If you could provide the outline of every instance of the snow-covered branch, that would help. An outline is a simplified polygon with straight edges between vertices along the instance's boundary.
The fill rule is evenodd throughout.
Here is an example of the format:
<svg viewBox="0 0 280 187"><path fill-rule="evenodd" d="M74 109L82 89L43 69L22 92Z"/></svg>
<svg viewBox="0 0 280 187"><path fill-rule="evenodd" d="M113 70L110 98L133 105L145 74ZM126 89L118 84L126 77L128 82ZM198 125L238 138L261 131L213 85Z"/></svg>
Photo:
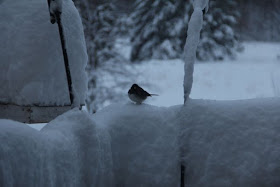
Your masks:
<svg viewBox="0 0 280 187"><path fill-rule="evenodd" d="M184 54L183 59L185 63L185 67L184 86L184 100L185 104L186 102L189 97L191 91L193 80L194 63L196 58L196 52L198 44L199 44L200 32L202 28L203 20L203 11L208 9L208 0L195 0L193 3L194 10L188 25L187 39L186 42L184 49Z"/></svg>

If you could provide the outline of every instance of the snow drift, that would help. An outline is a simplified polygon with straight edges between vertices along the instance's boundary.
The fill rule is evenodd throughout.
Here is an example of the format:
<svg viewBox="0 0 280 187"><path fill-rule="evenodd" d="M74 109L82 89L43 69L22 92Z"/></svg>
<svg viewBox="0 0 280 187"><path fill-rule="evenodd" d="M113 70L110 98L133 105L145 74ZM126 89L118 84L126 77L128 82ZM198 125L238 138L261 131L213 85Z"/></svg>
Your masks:
<svg viewBox="0 0 280 187"><path fill-rule="evenodd" d="M184 162L186 169L186 186L233 186L279 186L280 156L280 99L269 98L239 101L188 100L185 107L181 105L169 108L130 104L122 105L110 105L92 116L84 112L73 110L59 117L44 127L40 132L22 124L8 120L0 120L0 186L101 186L120 186L124 187L135 186L178 186L180 181L180 159Z"/></svg>
<svg viewBox="0 0 280 187"><path fill-rule="evenodd" d="M8 120L0 120L0 139L1 143L0 148L0 186L10 187L15 186L98 186L112 186L112 163L109 138L108 134L92 121L89 115L84 112L76 111L71 111L54 120L48 124L40 131L35 130L23 124Z"/></svg>
<svg viewBox="0 0 280 187"><path fill-rule="evenodd" d="M18 1L10 0L4 0L0 5L0 57L1 61L0 70L0 103L9 103L21 105L69 105L70 103L66 76L58 28L57 24L51 24L47 1L45 0L22 0ZM76 104L83 104L85 100L85 96L87 87L85 68L87 61L87 56L83 30L82 24L79 14L71 0L63 0L62 20L72 78L74 94L76 99Z"/></svg>
<svg viewBox="0 0 280 187"><path fill-rule="evenodd" d="M280 179L279 175L280 171L280 99L267 98L269 99L259 99L232 101L189 100L183 108L178 116L177 121L181 127L180 138L180 145L183 152L183 157L186 167L186 181L189 186L212 186L219 187L254 186L280 186Z"/></svg>
<svg viewBox="0 0 280 187"><path fill-rule="evenodd" d="M172 123L174 113L171 109L154 107L146 105L138 106L131 104L129 105L119 106L115 105L107 108L93 117L84 112L73 110L66 113L48 124L40 131L35 130L23 124L8 120L0 120L0 156L1 160L0 165L0 186L77 186L81 187L86 186L103 187L128 186L157 186L161 187L176 186L179 182L179 172L178 168L179 161L177 134L176 128Z"/></svg>
<svg viewBox="0 0 280 187"><path fill-rule="evenodd" d="M156 107L144 104L140 105L129 104L127 105L112 105L106 108L94 115L94 119L97 124L102 124L109 132L111 139L111 144L113 164L113 171L115 178L115 186L125 187L152 186L165 187L178 186L179 184L180 171L178 170L179 166L179 154L177 138L178 130L176 126L173 123L176 113L176 108L166 108Z"/></svg>

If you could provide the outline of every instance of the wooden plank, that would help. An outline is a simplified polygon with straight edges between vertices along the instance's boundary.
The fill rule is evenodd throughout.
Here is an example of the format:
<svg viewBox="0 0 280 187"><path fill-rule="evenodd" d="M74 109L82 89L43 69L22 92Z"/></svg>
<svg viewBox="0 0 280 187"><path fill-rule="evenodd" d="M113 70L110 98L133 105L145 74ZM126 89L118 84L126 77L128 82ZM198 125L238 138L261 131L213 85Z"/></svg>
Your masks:
<svg viewBox="0 0 280 187"><path fill-rule="evenodd" d="M9 119L25 123L47 123L49 122L58 116L64 113L72 108L71 106L20 106L16 105L0 104L0 119Z"/></svg>

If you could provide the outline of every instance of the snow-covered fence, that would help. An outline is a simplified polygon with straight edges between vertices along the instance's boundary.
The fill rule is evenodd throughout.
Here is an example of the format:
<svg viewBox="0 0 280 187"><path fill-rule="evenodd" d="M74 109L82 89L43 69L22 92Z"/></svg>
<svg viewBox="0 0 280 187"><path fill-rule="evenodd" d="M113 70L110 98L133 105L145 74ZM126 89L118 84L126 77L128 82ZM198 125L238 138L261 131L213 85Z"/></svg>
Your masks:
<svg viewBox="0 0 280 187"><path fill-rule="evenodd" d="M162 187L179 186L179 181L180 172L179 168L180 154L179 150L183 150L183 160L186 166L186 186L198 187L203 186L227 187L246 186L280 186L279 172L280 168L280 110L279 98L238 101L187 100L187 105L183 105L169 108L130 104L124 105L112 105L98 112L92 116L82 111L77 110L69 111L45 126L41 131L37 131L23 124L9 120L0 120L0 186L75 186L114 187L147 186Z"/></svg>
<svg viewBox="0 0 280 187"><path fill-rule="evenodd" d="M65 37L66 45L63 49L67 50L70 68L66 74L63 58L64 50L61 50L61 46L59 34L57 27L49 23L50 14L48 10L48 4L46 0L22 0L20 1L5 1L1 3L0 10L0 51L1 66L0 71L0 118L12 119L24 122L47 122L64 112L70 109L72 104L79 106L85 103L87 84L85 69L87 61L87 56L82 24L79 14L71 0L53 1L58 3L50 5L51 14L54 14L55 8L61 8L63 4L63 10L61 17ZM69 96L69 89L75 100L72 102ZM71 79L67 79L67 76L71 72ZM72 90L67 88L72 85Z"/></svg>
<svg viewBox="0 0 280 187"><path fill-rule="evenodd" d="M193 81L193 77L194 65L196 57L196 52L200 37L200 32L202 28L203 20L203 12L207 12L208 8L208 0L194 0L193 5L194 10L192 14L191 18L188 24L187 38L186 43L184 47L184 50L183 59L185 63L185 68L184 66L185 71L184 80L184 102L186 103L190 95Z"/></svg>
<svg viewBox="0 0 280 187"><path fill-rule="evenodd" d="M117 105L109 107L93 117L85 112L77 110L70 111L60 116L48 124L39 132L23 124L9 120L0 120L0 186L10 187L15 186L54 186L107 187L155 186L162 187L178 186L179 179L178 160L179 155L178 153L177 130L172 121L175 117L175 111L165 108L161 108L148 106L140 107L131 103L130 105L121 106Z"/></svg>
<svg viewBox="0 0 280 187"><path fill-rule="evenodd" d="M75 110L67 113L59 117L47 125L40 132L20 123L9 120L0 120L0 186L5 187L26 186L30 187L49 186L88 187L93 186L108 187L112 186L112 167L110 147L110 141L109 134L97 125L90 117L87 113Z"/></svg>
<svg viewBox="0 0 280 187"><path fill-rule="evenodd" d="M280 166L280 98L268 98L266 99L259 99L232 101L189 100L182 110L180 115L181 129L180 138L181 148L185 155L183 159L186 165L186 181L189 186L213 186L217 187L254 186L280 186L280 180L279 176Z"/></svg>

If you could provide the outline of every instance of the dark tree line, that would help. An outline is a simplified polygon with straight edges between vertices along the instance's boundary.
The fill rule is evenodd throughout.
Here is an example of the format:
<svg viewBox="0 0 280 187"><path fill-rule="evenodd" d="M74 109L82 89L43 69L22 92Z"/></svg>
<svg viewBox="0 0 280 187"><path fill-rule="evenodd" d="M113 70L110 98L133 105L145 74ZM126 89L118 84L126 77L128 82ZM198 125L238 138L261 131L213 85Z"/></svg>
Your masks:
<svg viewBox="0 0 280 187"><path fill-rule="evenodd" d="M238 3L241 16L239 20L238 28L237 29L241 34L242 39L245 40L269 41L280 41L280 0L238 0Z"/></svg>

